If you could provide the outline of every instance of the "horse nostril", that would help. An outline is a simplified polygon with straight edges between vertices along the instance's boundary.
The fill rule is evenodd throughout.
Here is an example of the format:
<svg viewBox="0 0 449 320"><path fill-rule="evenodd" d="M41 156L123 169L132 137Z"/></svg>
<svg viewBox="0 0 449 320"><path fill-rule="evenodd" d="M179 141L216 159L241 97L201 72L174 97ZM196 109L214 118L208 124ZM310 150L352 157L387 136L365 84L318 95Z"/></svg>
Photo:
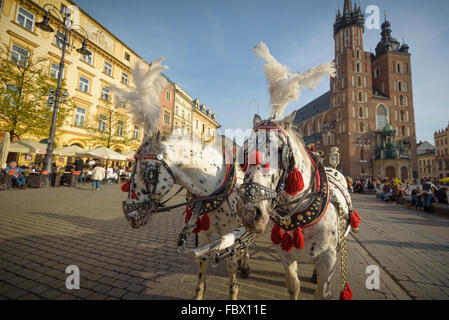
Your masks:
<svg viewBox="0 0 449 320"><path fill-rule="evenodd" d="M262 216L262 211L258 208L256 208L255 219L256 222L259 221Z"/></svg>

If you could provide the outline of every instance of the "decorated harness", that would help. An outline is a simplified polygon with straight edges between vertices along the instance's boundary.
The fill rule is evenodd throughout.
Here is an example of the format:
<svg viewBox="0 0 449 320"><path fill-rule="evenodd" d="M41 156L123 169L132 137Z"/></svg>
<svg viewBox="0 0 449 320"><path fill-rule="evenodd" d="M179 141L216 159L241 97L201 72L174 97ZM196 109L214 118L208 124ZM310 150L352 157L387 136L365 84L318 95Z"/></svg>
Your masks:
<svg viewBox="0 0 449 320"><path fill-rule="evenodd" d="M301 230L317 224L324 215L331 200L340 210L341 206L337 198L330 193L330 183L337 184L333 179L329 180L319 153L309 150L308 154L313 167L309 189L305 191L305 196L294 200L288 203L278 203L283 191L293 196L305 189L302 175L296 168L290 140L287 134L274 122L267 120L253 130L256 132L262 130L276 130L283 143L280 160L281 175L275 190L266 187L254 182L243 183L238 190L240 196L247 201L254 202L265 200L271 200L270 218L275 224L272 230L271 239L274 244L280 244L285 251L291 251L293 247L301 250L304 246L304 238ZM349 207L351 225L358 226L359 217L350 205L349 196L340 189ZM250 165L262 165L256 151L249 156L248 161L252 160ZM289 211L284 208L286 204L294 206ZM244 168L246 170L249 161ZM351 214L356 218L354 220Z"/></svg>

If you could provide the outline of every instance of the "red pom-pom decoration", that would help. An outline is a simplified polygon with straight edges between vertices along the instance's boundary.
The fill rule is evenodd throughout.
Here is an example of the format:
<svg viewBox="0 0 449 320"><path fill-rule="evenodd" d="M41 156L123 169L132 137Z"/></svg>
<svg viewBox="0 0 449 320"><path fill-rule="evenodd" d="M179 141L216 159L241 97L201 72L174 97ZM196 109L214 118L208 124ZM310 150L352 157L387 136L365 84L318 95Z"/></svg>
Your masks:
<svg viewBox="0 0 449 320"><path fill-rule="evenodd" d="M296 168L294 168L288 175L285 188L286 193L292 196L295 196L296 194L304 189L304 181L301 172Z"/></svg>
<svg viewBox="0 0 449 320"><path fill-rule="evenodd" d="M298 227L298 228L294 230L293 235L293 246L298 249L303 249L304 245L304 237L301 228Z"/></svg>
<svg viewBox="0 0 449 320"><path fill-rule="evenodd" d="M131 199L137 199L137 196L135 192L132 192L131 197Z"/></svg>
<svg viewBox="0 0 449 320"><path fill-rule="evenodd" d="M360 227L359 226L361 219L356 210L353 210L350 214L350 220L351 228L356 230Z"/></svg>
<svg viewBox="0 0 449 320"><path fill-rule="evenodd" d="M261 154L257 151L255 151L249 156L248 161L248 163L251 165L260 165L263 160L263 158Z"/></svg>
<svg viewBox="0 0 449 320"><path fill-rule="evenodd" d="M201 229L202 230L206 231L209 230L210 224L210 219L208 215L209 214L204 214L202 218L201 219L200 225Z"/></svg>
<svg viewBox="0 0 449 320"><path fill-rule="evenodd" d="M276 245L280 244L282 240L282 231L279 225L275 224L276 225L272 228L271 237L271 241Z"/></svg>
<svg viewBox="0 0 449 320"><path fill-rule="evenodd" d="M126 182L122 184L121 189L124 192L129 192L130 188L130 182L128 179Z"/></svg>
<svg viewBox="0 0 449 320"><path fill-rule="evenodd" d="M350 287L347 283L345 286L345 288L340 294L340 300L352 300L352 292Z"/></svg>
<svg viewBox="0 0 449 320"><path fill-rule="evenodd" d="M293 247L292 238L289 231L285 231L282 237L282 239L281 246L284 251L289 252L291 251Z"/></svg>

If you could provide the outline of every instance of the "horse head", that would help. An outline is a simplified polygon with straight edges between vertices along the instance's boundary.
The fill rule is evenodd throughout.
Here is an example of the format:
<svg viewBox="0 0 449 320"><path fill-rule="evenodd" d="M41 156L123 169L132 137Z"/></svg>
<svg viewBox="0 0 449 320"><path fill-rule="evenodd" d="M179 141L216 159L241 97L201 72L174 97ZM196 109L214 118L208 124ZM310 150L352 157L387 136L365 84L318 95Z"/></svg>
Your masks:
<svg viewBox="0 0 449 320"><path fill-rule="evenodd" d="M162 137L160 132L151 136L147 135L145 136L141 145L135 155L135 163L131 178L122 185L122 191L127 192L129 197L123 202L123 211L130 225L134 228L138 228L148 222L151 215L158 211L161 199L173 188L175 181L175 177L172 171L164 159L164 155L162 151L161 144Z"/></svg>
<svg viewBox="0 0 449 320"><path fill-rule="evenodd" d="M304 190L305 181L302 176L311 176L307 169L310 163L298 133L292 124L296 114L295 112L282 120L278 121L272 119L263 120L256 114L253 121L253 131L248 140L248 160L244 167L245 173L244 182L238 190L240 196L238 213L242 219L244 226L252 232L263 232L267 225L270 217L273 213L276 203L280 200L288 200L295 196L301 196Z"/></svg>

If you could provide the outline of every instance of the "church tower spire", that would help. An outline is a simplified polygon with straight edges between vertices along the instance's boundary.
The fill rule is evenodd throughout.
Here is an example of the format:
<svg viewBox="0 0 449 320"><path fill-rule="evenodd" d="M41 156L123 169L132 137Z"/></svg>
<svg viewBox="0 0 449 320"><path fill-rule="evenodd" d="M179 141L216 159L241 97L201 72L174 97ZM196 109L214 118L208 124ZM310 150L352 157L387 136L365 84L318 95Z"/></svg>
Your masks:
<svg viewBox="0 0 449 320"><path fill-rule="evenodd" d="M351 0L345 0L344 3L343 15L347 15L345 14L350 13L352 12L352 7Z"/></svg>

